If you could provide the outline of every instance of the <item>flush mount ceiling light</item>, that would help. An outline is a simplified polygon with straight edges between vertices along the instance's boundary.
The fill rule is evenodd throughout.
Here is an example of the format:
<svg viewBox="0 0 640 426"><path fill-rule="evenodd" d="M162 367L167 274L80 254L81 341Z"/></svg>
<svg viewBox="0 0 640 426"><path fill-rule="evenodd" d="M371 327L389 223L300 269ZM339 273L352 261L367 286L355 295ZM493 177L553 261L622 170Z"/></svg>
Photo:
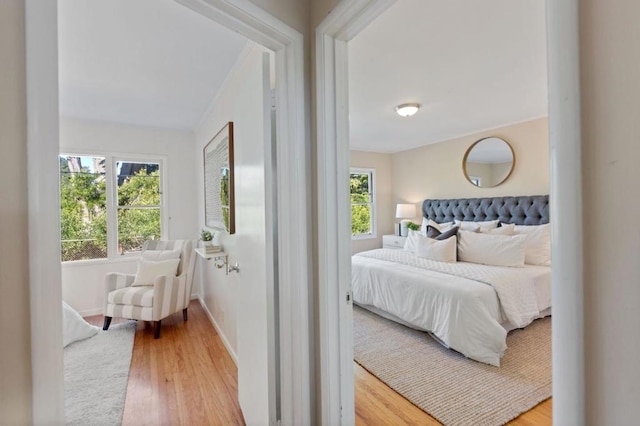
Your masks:
<svg viewBox="0 0 640 426"><path fill-rule="evenodd" d="M395 112L396 110L397 114L403 117L408 117L412 116L417 112L420 107L420 104L416 103L404 103L406 104L402 104L395 107Z"/></svg>

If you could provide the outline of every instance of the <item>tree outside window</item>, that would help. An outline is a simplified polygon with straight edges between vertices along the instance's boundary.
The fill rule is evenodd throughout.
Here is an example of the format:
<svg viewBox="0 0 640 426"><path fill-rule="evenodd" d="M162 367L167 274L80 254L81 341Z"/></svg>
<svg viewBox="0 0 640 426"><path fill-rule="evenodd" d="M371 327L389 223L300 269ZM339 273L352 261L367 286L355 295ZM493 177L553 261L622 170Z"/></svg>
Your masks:
<svg viewBox="0 0 640 426"><path fill-rule="evenodd" d="M352 169L350 176L351 223L352 231L352 236L372 236L375 234L374 223L374 217L375 213L374 208L373 180L374 171L371 169Z"/></svg>

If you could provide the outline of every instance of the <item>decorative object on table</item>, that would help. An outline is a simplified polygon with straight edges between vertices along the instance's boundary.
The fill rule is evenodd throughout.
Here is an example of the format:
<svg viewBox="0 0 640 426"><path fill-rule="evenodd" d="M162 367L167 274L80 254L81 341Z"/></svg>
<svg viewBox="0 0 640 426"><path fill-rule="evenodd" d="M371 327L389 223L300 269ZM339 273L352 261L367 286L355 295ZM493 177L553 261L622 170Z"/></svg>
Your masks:
<svg viewBox="0 0 640 426"><path fill-rule="evenodd" d="M419 231L420 229L420 225L413 222L409 222L407 225L408 230Z"/></svg>
<svg viewBox="0 0 640 426"><path fill-rule="evenodd" d="M468 149L465 154L463 160L463 173L469 182L478 187L486 188L498 186L507 180L513 171L515 163L515 155L513 149L504 139L497 137L487 137L474 142Z"/></svg>
<svg viewBox="0 0 640 426"><path fill-rule="evenodd" d="M205 225L209 227L224 230L231 234L235 234L234 177L234 149L233 122L228 122L212 139L204 148L203 152L204 160L205 218Z"/></svg>
<svg viewBox="0 0 640 426"><path fill-rule="evenodd" d="M222 252L222 246L216 244L215 245L213 241L215 234L205 229L201 229L200 239L203 243L203 246L206 254Z"/></svg>
<svg viewBox="0 0 640 426"><path fill-rule="evenodd" d="M397 204L396 213L396 218L402 220L400 221L401 229L400 236L408 236L408 229L407 225L412 221L408 220L416 217L416 208L415 204Z"/></svg>

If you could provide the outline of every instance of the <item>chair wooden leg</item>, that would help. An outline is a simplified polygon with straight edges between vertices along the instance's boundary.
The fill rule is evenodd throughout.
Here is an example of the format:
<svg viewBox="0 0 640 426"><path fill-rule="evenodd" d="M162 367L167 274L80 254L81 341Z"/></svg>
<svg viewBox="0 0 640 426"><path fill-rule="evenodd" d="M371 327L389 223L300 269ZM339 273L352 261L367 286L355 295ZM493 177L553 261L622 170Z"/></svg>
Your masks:
<svg viewBox="0 0 640 426"><path fill-rule="evenodd" d="M184 308L183 311L183 320L186 321L187 321L188 317L187 312L187 308Z"/></svg>
<svg viewBox="0 0 640 426"><path fill-rule="evenodd" d="M109 316L105 316L104 319L103 330L108 330L109 327L112 319L113 318Z"/></svg>
<svg viewBox="0 0 640 426"><path fill-rule="evenodd" d="M161 320L155 322L154 337L154 339L158 339L160 336L161 324Z"/></svg>

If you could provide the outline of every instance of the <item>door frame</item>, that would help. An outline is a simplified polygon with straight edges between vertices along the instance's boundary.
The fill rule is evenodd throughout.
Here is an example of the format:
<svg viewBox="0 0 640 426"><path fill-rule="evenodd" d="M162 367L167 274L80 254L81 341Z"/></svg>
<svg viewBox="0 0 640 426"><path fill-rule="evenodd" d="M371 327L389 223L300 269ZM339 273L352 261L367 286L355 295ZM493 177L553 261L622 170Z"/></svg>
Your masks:
<svg viewBox="0 0 640 426"><path fill-rule="evenodd" d="M311 181L308 154L310 145L306 125L303 35L248 0L176 0L176 1L275 52L276 70L276 102L279 113L276 120L278 139L276 150L276 185L287 190L278 191L277 200L278 219L274 226L277 230L279 267L278 272L279 295L276 304L280 321L280 364L290 366L280 372L280 419L283 424L309 424L312 416L310 348L310 255L310 235L299 231L309 229L310 204L308 196ZM27 83L27 125L29 233L31 328L32 410L34 424L64 424L62 325L61 303L50 303L61 299L61 291L58 181L50 176L58 176L59 128L58 93L57 0L25 0L25 15Z"/></svg>
<svg viewBox="0 0 640 426"><path fill-rule="evenodd" d="M350 259L351 252L348 187L342 183L348 181L349 162L348 91L348 42L397 0L342 0L316 29L316 95L318 204L324 207L318 211L318 294L320 385L322 423L352 425L354 420L353 366ZM578 38L578 0L547 1L548 86L549 90L549 139L551 171L550 188L551 212L554 225L552 229L554 322L552 332L553 358L553 424L584 424L584 380L583 295L581 146Z"/></svg>

